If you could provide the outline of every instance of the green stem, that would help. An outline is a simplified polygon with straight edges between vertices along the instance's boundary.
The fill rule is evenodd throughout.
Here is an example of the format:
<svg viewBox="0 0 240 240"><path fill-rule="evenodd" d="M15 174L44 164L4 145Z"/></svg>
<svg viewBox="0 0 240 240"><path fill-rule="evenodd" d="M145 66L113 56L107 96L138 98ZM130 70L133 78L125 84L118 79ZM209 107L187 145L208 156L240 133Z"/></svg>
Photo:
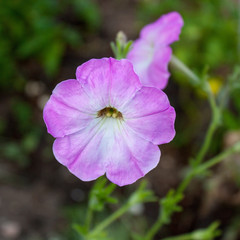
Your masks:
<svg viewBox="0 0 240 240"><path fill-rule="evenodd" d="M153 239L153 238L162 226L164 225L162 221L156 221L154 224L147 233L144 238L144 240L149 240Z"/></svg>
<svg viewBox="0 0 240 240"><path fill-rule="evenodd" d="M195 159L195 165L196 165L200 164L203 160L211 144L213 137L214 134L219 125L220 111L217 107L214 107L212 115L212 119L207 131L203 144L197 155Z"/></svg>
<svg viewBox="0 0 240 240"><path fill-rule="evenodd" d="M184 73L187 77L188 76L191 81L191 82L194 86L199 85L201 85L201 81L199 77L193 72L181 61L173 55L172 55L170 63L177 69Z"/></svg>
<svg viewBox="0 0 240 240"><path fill-rule="evenodd" d="M107 227L113 222L121 216L126 212L128 211L128 210L131 206L128 202L119 209L103 221L94 229L90 232L90 236L93 236L99 233Z"/></svg>
<svg viewBox="0 0 240 240"><path fill-rule="evenodd" d="M192 168L189 173L184 179L177 189L176 192L177 194L182 193L183 193L186 188L190 183L191 181L195 176L208 169L225 159L231 155L235 153L240 152L240 142L239 142L234 145L218 155L213 158L210 159L206 162L202 164L197 168ZM163 225L165 224L160 217L159 218L149 230L145 236L144 240L151 240ZM181 239L182 238L178 239L181 240Z"/></svg>
<svg viewBox="0 0 240 240"><path fill-rule="evenodd" d="M224 151L218 155L210 159L196 168L192 168L188 175L187 175L179 186L176 191L178 193L183 193L186 188L194 177L200 173L210 168L223 160L229 156L237 152L240 152L240 142L237 142L236 144Z"/></svg>
<svg viewBox="0 0 240 240"><path fill-rule="evenodd" d="M201 87L203 91L207 94L210 105L212 112L212 119L208 129L206 135L204 142L199 152L196 157L195 163L196 165L202 162L209 148L214 134L219 124L220 112L220 111L217 105L213 94L212 93L209 83L205 80L203 81L194 73L182 62L177 58L174 56L172 56L171 61L172 65L186 75L190 79L191 83L195 86L197 85Z"/></svg>
<svg viewBox="0 0 240 240"><path fill-rule="evenodd" d="M181 192L181 194L188 185L192 179L194 177L202 172L203 172L215 165L219 163L223 160L235 153L240 152L240 142L238 142L235 144L216 156L203 163L198 167L196 168L192 168L190 172L179 187L178 186L177 192ZM181 187L182 184L185 187Z"/></svg>
<svg viewBox="0 0 240 240"><path fill-rule="evenodd" d="M92 210L89 206L87 210L86 221L86 227L88 232L90 228L91 227L91 223L93 215L93 214Z"/></svg>
<svg viewBox="0 0 240 240"><path fill-rule="evenodd" d="M176 193L180 193L179 194L184 192L187 187L190 183L192 179L194 176L194 175L193 171L190 171L183 180L176 190Z"/></svg>
<svg viewBox="0 0 240 240"><path fill-rule="evenodd" d="M175 236L162 239L163 240L192 240L193 239L191 234L184 234L180 236Z"/></svg>
<svg viewBox="0 0 240 240"><path fill-rule="evenodd" d="M204 163L199 166L196 171L197 171L196 174L197 174L206 170L222 161L224 159L225 159L235 153L240 152L240 142L238 142L231 147L227 149L218 155L216 156Z"/></svg>
<svg viewBox="0 0 240 240"><path fill-rule="evenodd" d="M209 83L204 78L203 81L195 74L183 63L174 56L172 56L171 62L173 66L177 68L187 76L188 76L193 86L197 86L201 88L205 92L207 93L208 98L212 112L212 119L207 131L204 141L195 159L194 164L190 170L176 190L176 194L182 194L187 187L195 176L205 170L220 162L225 158L234 153L240 151L240 143L237 144L215 157L209 160L203 164L201 164L210 146L215 132L219 125L220 120L221 108L217 106L215 98L211 90ZM158 219L155 223L149 230L146 235L145 240L151 240L154 236L165 223L160 214ZM188 240L186 238L175 238L175 240L180 239Z"/></svg>
<svg viewBox="0 0 240 240"><path fill-rule="evenodd" d="M160 214L158 219L149 230L145 236L144 240L152 240L153 238L156 234L161 228L165 223L163 221L161 217L161 215ZM194 174L191 170L189 173L184 179L179 186L176 191L176 195L177 194L183 193L186 188L189 184L194 176Z"/></svg>

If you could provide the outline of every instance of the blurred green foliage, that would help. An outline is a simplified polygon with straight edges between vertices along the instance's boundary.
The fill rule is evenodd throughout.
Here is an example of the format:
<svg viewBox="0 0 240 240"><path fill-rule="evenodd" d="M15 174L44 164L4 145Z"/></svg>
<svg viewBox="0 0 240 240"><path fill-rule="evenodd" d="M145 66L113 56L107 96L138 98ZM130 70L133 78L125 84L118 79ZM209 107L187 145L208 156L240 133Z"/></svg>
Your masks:
<svg viewBox="0 0 240 240"><path fill-rule="evenodd" d="M113 192L117 186L115 184L111 183L104 177L100 177L95 182L89 194L88 207L84 203L80 206L70 206L64 209L64 215L67 217L68 221L72 223L68 228L65 234L61 239L82 240L80 239L91 240L106 240L110 239L121 240L139 239L146 227L146 219L141 215L134 213L133 208L135 206L147 202L158 201L152 190L148 189L148 185L146 181L141 182L137 189L134 189L128 199L123 198L123 203L116 200L120 198ZM124 220L120 219L124 214ZM134 231L130 228L134 227ZM73 228L76 231L72 231Z"/></svg>
<svg viewBox="0 0 240 240"><path fill-rule="evenodd" d="M180 37L180 41L175 44L174 53L179 58L192 69L201 70L207 65L214 71L220 67L232 67L237 61L239 56L237 56L237 36L238 10L237 1L221 0L216 1L208 0L184 0L186 1L178 0L173 1L163 0L141 0L139 5L138 12L139 18L145 23L149 23L157 18L161 15L171 11L178 11L182 16L184 20L184 25Z"/></svg>
<svg viewBox="0 0 240 240"><path fill-rule="evenodd" d="M104 208L105 204L109 203L114 204L118 203L117 202L117 199L111 196L111 194L114 190L116 187L116 185L114 184L110 184L106 186L107 180L108 179L101 177L103 178L98 179L95 184L92 188L90 192L89 203L89 207L91 210L92 211L102 211Z"/></svg>
<svg viewBox="0 0 240 240"><path fill-rule="evenodd" d="M15 0L4 0L0 2L0 57L0 67L1 75L0 86L5 88L14 87L18 84L19 79L24 78L25 76L21 66L21 62L28 60L30 61L35 60L42 64L44 70L47 75L52 76L57 73L62 58L68 46L76 47L80 45L81 41L81 30L69 21L77 21L86 25L85 32L88 29L95 30L99 27L100 21L100 15L97 7L93 1L75 0L72 1L64 0L60 2L56 0L27 0L23 1Z"/></svg>
<svg viewBox="0 0 240 240"><path fill-rule="evenodd" d="M158 19L161 15L172 11L176 11L180 13L184 20L184 25L180 36L180 40L172 45L173 49L173 53L191 69L201 77L208 75L209 81L216 78L219 82L219 89L229 88L231 84L230 78L236 70L235 69L240 60L240 55L238 48L238 1L219 0L215 1L209 0L184 0L186 1L178 0L173 1L163 0L140 0L138 8L139 29L143 26ZM174 141L180 148L188 145L189 141L199 141L198 135L206 126L211 116L206 110L203 105L206 98L198 89L192 90L188 83L188 79L181 73L173 70L172 73L174 79L179 83L176 95L177 101L172 98L172 103L177 109L177 111L182 113L183 118L178 118L177 125L177 134ZM240 111L239 107L240 102L238 97L240 89L235 88L226 99L226 107L222 119L222 123L224 127L224 131L219 131L217 139L212 146L212 152L216 152L222 146L222 138L226 130L234 130L239 129ZM240 80L239 75L235 77L235 83ZM199 143L197 142L192 146L197 148ZM220 92L215 92L216 96ZM194 147L193 151L197 151ZM204 114L201 113L204 109Z"/></svg>
<svg viewBox="0 0 240 240"><path fill-rule="evenodd" d="M239 129L240 117L240 103L239 99L240 93L240 66L236 66L238 67L235 67L234 72L229 76L227 80L228 83L227 88L228 86L228 91L230 91L230 96L228 100L225 96L224 100L231 103L231 108L229 109L225 109L225 111L223 113L223 122L226 128L230 130L237 130Z"/></svg>
<svg viewBox="0 0 240 240"><path fill-rule="evenodd" d="M61 62L66 52L67 51L76 49L83 44L85 35L90 34L99 29L101 22L101 18L98 6L94 0L64 0L60 1L56 0L1 0L0 5L0 92L2 99L2 104L0 121L0 143L1 157L12 161L22 167L26 166L30 163L31 155L37 151L41 138L44 134L43 127L39 119L39 102L44 91L33 97L26 96L26 87L29 81L33 78L38 83L44 79L54 79L59 72ZM41 152L45 151L43 148Z"/></svg>
<svg viewBox="0 0 240 240"><path fill-rule="evenodd" d="M208 228L204 229L200 229L195 231L191 233L185 234L178 236L161 239L164 240L213 240L217 237L221 235L221 232L218 228L220 224L217 222L213 222Z"/></svg>
<svg viewBox="0 0 240 240"><path fill-rule="evenodd" d="M29 73L32 67L36 67L43 71L45 76L53 78L58 72L64 55L68 49L78 47L83 43L85 34L99 30L101 22L100 12L95 0L1 0L0 5L0 90L8 109L1 109L0 124L0 146L1 156L23 167L27 166L31 160L31 154L37 152L44 152L46 146L42 146L40 151L38 149L42 137L45 133L36 116L36 103L26 98L24 88L29 78ZM209 75L220 78L225 85L238 84L240 78L239 69L232 70L238 61L237 48L237 1L221 0L214 1L210 0L177 0L173 1L165 0L141 0L137 2L138 16L140 20L139 28L155 20L165 13L172 11L180 12L185 22L179 42L173 44L174 54L199 74L208 66L210 70ZM185 84L186 79L177 73L173 73L179 83L179 93L176 97L178 104L183 108L177 112L183 114L177 119L178 129L175 140L181 147L185 143L188 147L195 132L200 132L199 123L204 124L208 123L208 119L204 122L207 114L202 114L202 109L196 101L205 99L196 92L195 96ZM90 194L90 208L98 214L92 221L101 222L110 212L105 203L116 203L116 199L110 196L115 187L111 185L104 189L104 182L99 181ZM222 120L225 130L239 130L240 115L239 86L231 87L231 97L225 102L230 107L224 111ZM84 226L83 217L87 215L86 205L70 206L64 211L68 220ZM134 216L123 219L127 224L122 228L121 224L115 223L107 230L114 239L130 239L126 232L128 223L139 223ZM166 217L172 211L179 211L177 204L181 197L170 194L160 203L165 206L162 216L165 222L171 221ZM138 191L129 199L134 202L141 202L152 195L147 191ZM81 239L76 232L72 231L72 225L66 233L66 237L62 236L55 239ZM49 158L51 145L49 142L47 154ZM12 96L6 96L6 91L12 92ZM218 138L218 142L212 144L219 144L222 138ZM144 221L143 228L148 225ZM78 229L80 232L85 229Z"/></svg>

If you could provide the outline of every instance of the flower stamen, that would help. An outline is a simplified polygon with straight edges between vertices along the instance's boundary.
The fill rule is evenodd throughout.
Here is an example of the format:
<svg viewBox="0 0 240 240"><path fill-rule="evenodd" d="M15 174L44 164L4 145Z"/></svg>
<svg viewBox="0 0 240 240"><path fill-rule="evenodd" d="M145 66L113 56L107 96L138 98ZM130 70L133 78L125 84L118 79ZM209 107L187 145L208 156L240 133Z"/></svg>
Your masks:
<svg viewBox="0 0 240 240"><path fill-rule="evenodd" d="M122 113L120 112L115 108L111 107L107 107L103 109L99 111L98 110L97 116L100 117L104 117L102 118L106 117L110 118L111 117L117 119L123 119Z"/></svg>

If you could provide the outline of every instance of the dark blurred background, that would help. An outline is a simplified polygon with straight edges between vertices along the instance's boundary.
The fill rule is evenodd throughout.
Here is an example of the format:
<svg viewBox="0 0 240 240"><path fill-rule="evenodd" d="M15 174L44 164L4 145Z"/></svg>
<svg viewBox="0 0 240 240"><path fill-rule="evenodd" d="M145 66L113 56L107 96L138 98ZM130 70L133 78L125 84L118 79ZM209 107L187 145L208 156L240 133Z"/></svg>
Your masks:
<svg viewBox="0 0 240 240"><path fill-rule="evenodd" d="M179 42L173 44L174 54L198 74L202 74L205 69L209 69L209 80L213 90L217 94L233 72L239 62L240 53L238 2L234 0L174 0L28 0L0 0L0 240L18 240L72 240L79 239L71 226L74 222L81 223L84 218L88 192L93 183L84 183L72 175L54 159L51 148L54 139L48 134L42 119L42 110L56 84L64 80L74 78L77 66L90 59L113 56L108 44L115 39L116 33L120 30L124 31L130 39L136 39L142 26L159 18L162 14L172 11L177 11L183 16L185 24ZM222 233L221 240L240 240L240 157L236 155L214 168L213 173L207 177L194 180L191 184L182 203L184 211L174 215L172 223L165 227L156 239L192 231L197 228L206 227L215 220L220 220ZM162 156L160 165L145 177L150 181L150 186L161 199L169 189L178 186L189 157L195 155L202 141L211 116L206 97L200 90L192 88L185 77L172 69L172 76L166 89L171 103L177 110L176 128L177 134L173 142L165 146L161 146ZM240 90L235 90L229 100L228 108L224 112L222 126L216 135L208 156L212 156L240 139L239 127L240 119ZM138 232L152 224L157 217L158 205L153 203L141 206L128 214L120 224L111 225L111 234L114 239L131 239L126 226L129 222L133 222L131 228ZM117 193L123 201L138 183L118 189ZM114 209L110 206L101 214L106 214Z"/></svg>

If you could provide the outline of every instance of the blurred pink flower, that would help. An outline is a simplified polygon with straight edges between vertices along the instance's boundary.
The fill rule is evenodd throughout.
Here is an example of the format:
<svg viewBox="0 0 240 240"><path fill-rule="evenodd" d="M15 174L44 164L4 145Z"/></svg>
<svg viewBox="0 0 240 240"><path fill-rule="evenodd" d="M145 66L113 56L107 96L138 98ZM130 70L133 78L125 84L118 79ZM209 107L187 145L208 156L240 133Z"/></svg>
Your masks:
<svg viewBox="0 0 240 240"><path fill-rule="evenodd" d="M168 80L170 75L168 71L168 64L171 58L172 50L168 45L179 39L179 35L181 31L183 24L182 18L179 13L175 12L170 13L162 16L156 21L146 26L141 30L140 34L140 38L133 43L133 47L128 54L127 58L132 62L135 71L140 78L141 83L145 86L155 87L159 89L162 89L166 87Z"/></svg>
<svg viewBox="0 0 240 240"><path fill-rule="evenodd" d="M93 180L106 173L107 178L120 186L130 184L142 177L156 166L160 159L160 151L157 145L167 143L172 140L175 134L174 126L175 116L174 108L170 106L167 96L162 91L155 88L147 87L143 87L140 82L138 77L133 70L132 64L127 60L116 60L112 58L105 58L101 59L93 59L83 64L77 68L76 76L76 80L71 79L62 82L57 85L52 94L44 109L44 119L49 133L55 137L56 139L53 145L53 151L56 158L60 163L64 165L76 176L84 181L88 181Z"/></svg>

